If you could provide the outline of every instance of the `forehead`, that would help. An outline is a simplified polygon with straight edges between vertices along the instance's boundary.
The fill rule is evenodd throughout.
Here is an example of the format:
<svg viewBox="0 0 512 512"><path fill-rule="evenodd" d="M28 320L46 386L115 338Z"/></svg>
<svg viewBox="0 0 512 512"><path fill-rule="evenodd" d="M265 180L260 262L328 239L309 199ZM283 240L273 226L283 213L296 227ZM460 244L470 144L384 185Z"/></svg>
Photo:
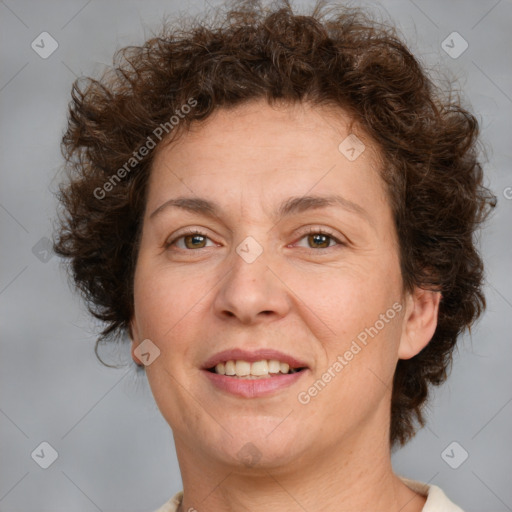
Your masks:
<svg viewBox="0 0 512 512"><path fill-rule="evenodd" d="M244 198L258 194L278 198L280 191L289 195L303 195L308 192L325 193L334 191L357 196L356 190L375 188L375 180L379 181L380 155L370 140L342 108L331 106L314 106L307 104L280 104L272 107L263 99L234 108L219 109L203 122L192 122L190 130L183 132L177 140L157 148L150 178L149 202L153 205L164 201L172 190L178 195L221 195L228 200L240 201L240 190L244 190Z"/></svg>
<svg viewBox="0 0 512 512"><path fill-rule="evenodd" d="M354 133L365 139L363 131L345 110L335 105L313 105L309 103L298 103L281 102L271 106L262 98L234 107L216 109L206 120L192 122L189 129L181 134L171 145L175 147L207 144L211 147L218 146L225 147L236 141L237 146L232 148L234 154L239 155L241 151L255 148L279 146L293 154L309 153L317 149L324 150L328 144L337 146L340 140L350 133ZM157 159L169 146L162 144L157 149ZM309 140L307 145L299 144L305 140Z"/></svg>

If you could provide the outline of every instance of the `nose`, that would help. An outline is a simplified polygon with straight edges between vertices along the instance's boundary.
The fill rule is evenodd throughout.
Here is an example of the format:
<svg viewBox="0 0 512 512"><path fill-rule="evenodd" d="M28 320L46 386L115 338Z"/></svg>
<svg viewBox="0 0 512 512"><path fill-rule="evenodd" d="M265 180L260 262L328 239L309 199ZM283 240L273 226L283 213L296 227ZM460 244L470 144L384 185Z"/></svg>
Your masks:
<svg viewBox="0 0 512 512"><path fill-rule="evenodd" d="M238 251L232 254L231 269L221 282L213 305L216 314L226 319L230 318L247 325L257 323L274 321L285 316L290 309L291 303L287 287L281 279L277 270L278 265L270 261L265 250L254 259L245 257L243 249L248 247L241 244ZM254 246L249 248L254 251Z"/></svg>

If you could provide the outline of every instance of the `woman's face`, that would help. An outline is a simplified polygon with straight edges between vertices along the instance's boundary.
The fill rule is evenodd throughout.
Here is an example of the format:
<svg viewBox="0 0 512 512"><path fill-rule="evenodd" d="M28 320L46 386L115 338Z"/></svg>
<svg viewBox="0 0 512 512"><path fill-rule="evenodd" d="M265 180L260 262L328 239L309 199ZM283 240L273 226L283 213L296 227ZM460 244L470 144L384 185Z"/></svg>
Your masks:
<svg viewBox="0 0 512 512"><path fill-rule="evenodd" d="M146 338L147 377L159 409L172 428L178 451L205 463L226 465L259 464L273 467L310 460L361 436L377 436L387 442L391 385L403 332L405 306L403 299L397 240L391 210L372 147L362 133L355 132L366 148L349 132L346 114L303 105L272 108L262 100L229 110L221 110L171 145L159 149L152 170L135 277L135 307L132 351ZM221 375L209 370L219 361L219 371L238 372L240 376ZM286 366L273 361L305 369L285 376ZM243 376L249 371L263 376Z"/></svg>

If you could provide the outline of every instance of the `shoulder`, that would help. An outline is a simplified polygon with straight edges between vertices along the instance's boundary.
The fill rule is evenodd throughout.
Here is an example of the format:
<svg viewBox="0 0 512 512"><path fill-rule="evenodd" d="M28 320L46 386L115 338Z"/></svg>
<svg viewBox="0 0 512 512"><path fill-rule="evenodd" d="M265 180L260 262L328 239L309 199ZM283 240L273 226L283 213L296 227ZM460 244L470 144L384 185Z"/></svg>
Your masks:
<svg viewBox="0 0 512 512"><path fill-rule="evenodd" d="M463 510L452 502L439 487L412 480L402 477L400 477L404 484L414 491L419 493L428 498L427 499L422 512L464 512Z"/></svg>

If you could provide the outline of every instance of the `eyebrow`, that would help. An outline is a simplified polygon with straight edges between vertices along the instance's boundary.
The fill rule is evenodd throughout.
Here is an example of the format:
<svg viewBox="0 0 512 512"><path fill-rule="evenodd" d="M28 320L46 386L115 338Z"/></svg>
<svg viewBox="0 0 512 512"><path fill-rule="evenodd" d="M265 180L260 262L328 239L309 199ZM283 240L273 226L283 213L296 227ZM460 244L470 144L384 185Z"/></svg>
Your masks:
<svg viewBox="0 0 512 512"><path fill-rule="evenodd" d="M340 207L364 218L372 225L368 212L359 205L339 195L318 196L312 195L291 197L282 202L273 214L275 219L281 219L288 216L306 211L330 207ZM167 200L150 214L150 219L154 218L169 208L176 207L194 213L203 215L214 218L218 218L221 214L222 209L218 203L199 197L180 197Z"/></svg>

